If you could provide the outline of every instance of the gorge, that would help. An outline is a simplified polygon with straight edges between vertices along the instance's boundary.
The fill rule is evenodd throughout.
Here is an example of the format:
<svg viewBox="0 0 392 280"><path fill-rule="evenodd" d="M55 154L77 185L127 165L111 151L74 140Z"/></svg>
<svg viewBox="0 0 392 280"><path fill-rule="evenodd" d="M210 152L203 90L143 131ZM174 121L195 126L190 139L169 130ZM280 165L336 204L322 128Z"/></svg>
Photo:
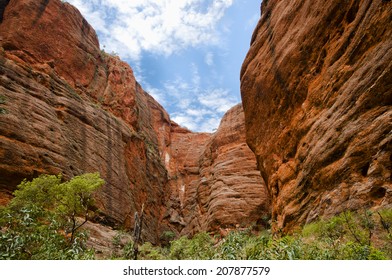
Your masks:
<svg viewBox="0 0 392 280"><path fill-rule="evenodd" d="M215 133L195 133L174 123L163 107L142 88L135 78L131 67L117 57L101 50L95 31L73 5L57 0L12 0L0 2L0 93L2 98L0 120L0 204L6 205L17 185L25 178L31 179L41 174L63 174L67 178L87 172L99 172L107 184L95 195L100 215L95 222L131 230L134 225L134 213L145 207L143 239L158 245L163 232L171 231L178 235L191 235L203 231L223 233L227 230L265 224L269 219L275 231L291 231L297 226L324 216L332 216L346 210L390 208L392 202L391 165L392 113L392 2L379 0L287 1L263 0L260 20L254 32L249 52L241 69L241 91L243 103L228 110Z"/></svg>

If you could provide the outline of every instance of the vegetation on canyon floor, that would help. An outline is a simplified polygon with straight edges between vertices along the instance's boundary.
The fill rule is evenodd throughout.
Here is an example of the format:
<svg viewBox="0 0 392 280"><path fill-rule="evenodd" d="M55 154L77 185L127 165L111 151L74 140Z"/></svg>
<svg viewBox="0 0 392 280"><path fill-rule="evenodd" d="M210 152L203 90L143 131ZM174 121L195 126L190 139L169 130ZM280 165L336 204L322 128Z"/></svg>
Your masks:
<svg viewBox="0 0 392 280"><path fill-rule="evenodd" d="M24 180L14 193L14 198L7 207L0 208L0 259L93 259L94 251L86 247L87 234L79 229L86 223L92 213L91 209L94 203L93 192L105 183L97 172L74 177L70 181L62 182L62 175L43 175L30 181Z"/></svg>
<svg viewBox="0 0 392 280"><path fill-rule="evenodd" d="M392 259L392 238L390 226L392 222L392 209L386 209L376 212L367 211L355 213L346 212L327 220L322 220L307 225L295 233L277 238L268 230L255 234L251 228L240 231L232 231L226 237L214 236L204 232L196 234L191 240L184 236L176 240L171 241L167 247L155 247L148 242L139 247L139 257L146 260L181 259L189 259L206 260L210 259L231 260L253 260L257 259L274 260L330 260L357 259L361 260ZM126 245L123 250L123 255L116 258L128 258L130 245Z"/></svg>
<svg viewBox="0 0 392 280"><path fill-rule="evenodd" d="M252 227L244 230L233 231L224 237L203 232L189 238L185 236L176 239L173 232L162 233L163 246L155 246L147 242L138 246L138 258L146 260L218 259L235 260L270 259L274 260L315 259L327 260L340 259L392 259L392 209L385 209L378 211L344 212L335 217L308 224L293 234L279 237L267 230L256 233ZM55 176L43 175L29 182L24 180L14 193L15 197L7 207L0 208L0 259L96 259L94 249L87 246L88 232L82 231L81 227L93 213L93 194L104 182L97 173L78 176L63 183L61 175ZM121 235L129 233L119 231L112 241L117 249L107 259L133 259L135 246L132 241L123 243Z"/></svg>

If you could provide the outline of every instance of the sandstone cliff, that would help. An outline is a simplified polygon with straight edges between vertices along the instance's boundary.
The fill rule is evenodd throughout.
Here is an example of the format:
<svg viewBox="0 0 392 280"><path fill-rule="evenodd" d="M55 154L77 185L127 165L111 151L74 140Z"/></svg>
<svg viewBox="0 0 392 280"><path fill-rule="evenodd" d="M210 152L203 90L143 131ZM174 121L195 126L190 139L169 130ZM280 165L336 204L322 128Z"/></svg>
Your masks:
<svg viewBox="0 0 392 280"><path fill-rule="evenodd" d="M131 68L118 58L101 51L95 31L74 7L58 0L11 0L0 2L0 92L5 113L0 115L0 203L5 204L11 197L11 193L24 177L30 179L44 173L56 174L61 173L68 177L86 172L99 171L107 183L97 196L98 206L102 213L103 222L132 228L134 212L140 210L145 203L144 240L156 243L164 230L172 230L180 235L241 224L250 225L269 213L269 202L261 177L257 174L255 158L245 143L243 117L240 105L230 113L216 134L193 133L173 123L165 110L141 88L135 79Z"/></svg>
<svg viewBox="0 0 392 280"><path fill-rule="evenodd" d="M223 118L217 132L213 135L194 133L180 129L174 130L171 148L167 163L169 173L172 192L178 198L177 206L170 205L170 211L177 211L176 215L182 234L193 234L200 231L221 232L222 229L232 229L238 227L244 227L258 223L262 225L265 220L269 218L270 212L269 196L259 172L256 167L256 163L254 155L247 145L245 139L245 131L243 110L241 104L229 110Z"/></svg>
<svg viewBox="0 0 392 280"><path fill-rule="evenodd" d="M132 226L134 212L141 209L141 204L146 203L145 237L154 242L160 234L161 209L165 204L167 172L160 158L159 149L162 139L153 125L158 122L162 127L170 125L169 117L162 107L138 85L129 66L115 57L110 56L101 51L95 32L74 7L60 1L23 1L11 0L4 8L0 28L1 46L0 67L1 75L0 90L5 99L6 114L1 115L0 136L0 185L3 193L10 193L23 178L31 178L43 173L64 173L67 177L81 173L99 171L107 183L97 196L98 205L109 223L118 223Z"/></svg>
<svg viewBox="0 0 392 280"><path fill-rule="evenodd" d="M270 0L262 2L260 19L252 38L251 46L241 71L241 88L246 124L247 141L257 158L258 166L272 196L272 218L276 228L289 230L302 223L314 220L318 217L332 215L347 209L392 207L391 163L392 113L392 2L379 0L320 1L300 0L282 1Z"/></svg>

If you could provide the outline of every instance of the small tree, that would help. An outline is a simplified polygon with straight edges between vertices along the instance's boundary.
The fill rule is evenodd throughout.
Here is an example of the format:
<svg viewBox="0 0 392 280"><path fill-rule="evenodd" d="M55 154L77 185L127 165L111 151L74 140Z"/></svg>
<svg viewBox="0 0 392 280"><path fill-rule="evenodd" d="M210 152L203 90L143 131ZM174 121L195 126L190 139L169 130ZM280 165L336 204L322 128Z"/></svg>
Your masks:
<svg viewBox="0 0 392 280"><path fill-rule="evenodd" d="M89 173L75 177L68 182L58 185L53 188L53 192L54 204L56 208L57 215L62 218L65 223L67 232L71 233L70 243L72 243L74 239L76 231L87 222L90 217L91 211L94 204L93 193L104 184L104 180L101 179L99 173ZM80 223L76 222L79 216L83 219Z"/></svg>
<svg viewBox="0 0 392 280"><path fill-rule="evenodd" d="M24 180L14 193L14 198L7 207L0 209L0 241L0 259L68 259L83 258L83 243L80 238L76 240L78 229L86 223L91 214L91 208L94 202L93 193L96 189L104 184L98 173L93 173L74 177L70 181L62 183L62 175L42 175L30 181Z"/></svg>

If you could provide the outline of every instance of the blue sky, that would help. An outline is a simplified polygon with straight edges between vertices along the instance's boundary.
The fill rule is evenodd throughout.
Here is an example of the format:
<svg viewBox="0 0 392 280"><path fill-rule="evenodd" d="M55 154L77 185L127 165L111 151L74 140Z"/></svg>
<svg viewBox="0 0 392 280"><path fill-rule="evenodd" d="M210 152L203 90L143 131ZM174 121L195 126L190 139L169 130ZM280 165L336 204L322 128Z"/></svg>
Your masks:
<svg viewBox="0 0 392 280"><path fill-rule="evenodd" d="M212 132L217 128L224 113L233 106L240 102L239 75L241 65L248 50L251 37L260 15L260 0L69 0L68 2L76 6L98 33L101 48L110 53L116 53L133 68L137 80L168 112L174 121L196 132Z"/></svg>

